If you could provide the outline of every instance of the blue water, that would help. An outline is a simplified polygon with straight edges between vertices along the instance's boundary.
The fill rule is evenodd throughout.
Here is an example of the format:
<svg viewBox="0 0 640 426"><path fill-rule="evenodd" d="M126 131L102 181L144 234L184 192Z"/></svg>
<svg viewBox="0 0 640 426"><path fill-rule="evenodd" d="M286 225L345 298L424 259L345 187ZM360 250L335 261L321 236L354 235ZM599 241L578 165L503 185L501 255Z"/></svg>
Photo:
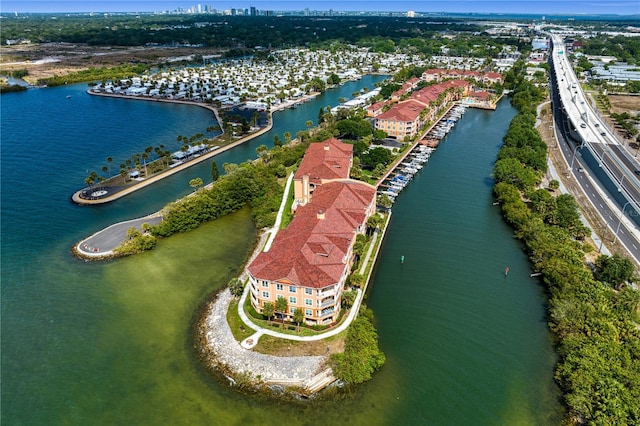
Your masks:
<svg viewBox="0 0 640 426"><path fill-rule="evenodd" d="M187 181L197 176L209 180L211 160L103 207L80 207L70 202L70 195L83 185L88 170L99 170L111 155L116 165L150 145L164 144L169 149L178 148L177 136L202 132L215 121L210 111L195 107L87 96L85 84L1 95L1 136L2 424L281 424L282 418L301 424L350 422L357 424L431 424L554 424L559 408L552 373L554 358L546 326L544 297L536 281L528 279L528 261L491 203L491 166L514 110L504 101L495 113L470 110L395 204L392 222L369 298L379 321L380 341L389 361L373 381L334 401L301 405L277 404L238 394L209 379L194 362L188 336L190 322L210 288L207 264L223 264L243 256L230 250L223 256L193 251L191 263L176 265L169 261L171 245L140 257L96 264L73 259L69 248L80 239L116 221L146 215L191 191ZM219 165L255 158L257 145L272 146L274 135L304 130L307 119L315 122L320 107L332 106L362 87L372 88L381 77L364 77L292 110L275 113L272 132L215 158ZM175 237L176 242L206 237L215 227ZM250 231L241 217L224 222L244 235ZM512 270L507 281L500 275L506 262ZM401 254L407 258L402 269L396 261Z"/></svg>

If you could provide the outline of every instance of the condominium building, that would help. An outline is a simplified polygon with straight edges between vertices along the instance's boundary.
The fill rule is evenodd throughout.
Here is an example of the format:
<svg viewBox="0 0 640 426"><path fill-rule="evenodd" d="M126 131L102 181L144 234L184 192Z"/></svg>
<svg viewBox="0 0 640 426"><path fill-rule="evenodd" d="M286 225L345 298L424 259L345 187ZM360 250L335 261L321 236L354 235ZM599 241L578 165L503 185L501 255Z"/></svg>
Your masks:
<svg viewBox="0 0 640 426"><path fill-rule="evenodd" d="M339 319L342 293L354 260L353 248L357 235L365 232L367 219L375 212L375 199L376 191L374 186L348 178L348 167L351 161L351 146L336 139L310 145L295 177L300 198L294 218L286 229L280 230L268 251L261 252L249 266L251 304L257 312L262 312L265 303L275 304L279 296L287 300L287 311L279 314L291 320L296 309L303 309L305 323L312 325L331 324ZM347 178L342 172L347 169ZM347 162L345 153L349 153Z"/></svg>

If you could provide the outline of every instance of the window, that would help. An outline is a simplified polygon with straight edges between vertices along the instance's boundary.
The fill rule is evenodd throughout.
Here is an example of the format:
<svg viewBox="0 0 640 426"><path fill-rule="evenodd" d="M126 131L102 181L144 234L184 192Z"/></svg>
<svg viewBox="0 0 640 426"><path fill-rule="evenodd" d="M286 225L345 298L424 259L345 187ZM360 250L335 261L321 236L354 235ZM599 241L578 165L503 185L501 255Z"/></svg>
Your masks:
<svg viewBox="0 0 640 426"><path fill-rule="evenodd" d="M298 303L297 302L297 298L293 296L289 297L289 303L294 304Z"/></svg>
<svg viewBox="0 0 640 426"><path fill-rule="evenodd" d="M292 308L294 307L290 308L289 309L289 313L293 315L295 311L296 308Z"/></svg>
<svg viewBox="0 0 640 426"><path fill-rule="evenodd" d="M276 289L282 291L284 286L282 285L284 284L276 284Z"/></svg>
<svg viewBox="0 0 640 426"><path fill-rule="evenodd" d="M264 292L263 290L262 295L263 298L267 298L268 300L269 296L269 292L265 291Z"/></svg>
<svg viewBox="0 0 640 426"><path fill-rule="evenodd" d="M297 291L297 287L295 286L289 286L289 291L293 293L295 293Z"/></svg>
<svg viewBox="0 0 640 426"><path fill-rule="evenodd" d="M305 301L305 305L309 306L313 306L312 299L310 299L306 298Z"/></svg>
<svg viewBox="0 0 640 426"><path fill-rule="evenodd" d="M265 287L269 287L269 282L265 280L262 281L262 286Z"/></svg>
<svg viewBox="0 0 640 426"><path fill-rule="evenodd" d="M305 288L305 292L308 296L309 295L313 294L313 290L310 288Z"/></svg>
<svg viewBox="0 0 640 426"><path fill-rule="evenodd" d="M313 310L311 309L305 309L305 315L312 316L313 316Z"/></svg>

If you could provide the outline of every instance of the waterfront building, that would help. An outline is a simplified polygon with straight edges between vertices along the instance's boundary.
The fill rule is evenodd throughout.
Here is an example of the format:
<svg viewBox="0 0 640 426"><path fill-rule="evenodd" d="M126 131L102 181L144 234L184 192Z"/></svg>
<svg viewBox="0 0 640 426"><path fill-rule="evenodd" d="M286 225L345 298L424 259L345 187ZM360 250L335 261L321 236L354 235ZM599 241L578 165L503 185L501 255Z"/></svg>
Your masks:
<svg viewBox="0 0 640 426"><path fill-rule="evenodd" d="M321 143L311 143L306 152L304 158L294 176L294 202L293 209L295 210L298 205L305 205L310 201L311 195L316 187L334 179L348 179L350 170L352 163L353 145L344 143L334 137Z"/></svg>
<svg viewBox="0 0 640 426"><path fill-rule="evenodd" d="M418 131L426 121L424 116L421 116L422 111L427 109L423 104L411 99L398 103L385 112L376 117L375 124L376 130L383 130L389 137L393 137L397 139L402 139L406 137L412 137L416 135Z"/></svg>
<svg viewBox="0 0 640 426"><path fill-rule="evenodd" d="M375 117L375 129L384 131L389 136L401 140L407 137L413 138L426 123L435 119L438 114L449 102L458 100L470 92L471 86L467 80L449 80L420 89L411 93L407 99L399 102ZM368 111L372 113L373 109Z"/></svg>
<svg viewBox="0 0 640 426"><path fill-rule="evenodd" d="M351 146L336 139L330 139L321 143L311 144L295 176L304 203L297 203L294 218L287 228L279 231L268 251L261 252L249 266L251 304L257 312L262 312L265 302L275 304L279 296L287 300L287 311L279 314L291 320L296 309L303 309L306 324L312 325L331 324L338 320L341 308L341 299L345 283L355 259L353 249L357 235L365 232L367 219L375 212L376 190L374 186L348 178L348 172L351 162Z"/></svg>

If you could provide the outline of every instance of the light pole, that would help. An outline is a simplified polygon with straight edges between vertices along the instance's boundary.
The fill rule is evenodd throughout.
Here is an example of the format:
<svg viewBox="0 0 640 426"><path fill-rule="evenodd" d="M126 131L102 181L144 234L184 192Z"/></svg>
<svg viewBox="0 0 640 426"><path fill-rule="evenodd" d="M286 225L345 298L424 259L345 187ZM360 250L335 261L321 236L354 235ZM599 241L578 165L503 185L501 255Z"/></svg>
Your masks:
<svg viewBox="0 0 640 426"><path fill-rule="evenodd" d="M626 206L630 204L634 204L638 207L639 203L635 201L629 201L624 204L624 205L618 218L618 223L614 237L613 244L614 242L614 245L617 240L618 232L620 228L622 216L624 215L625 210Z"/></svg>
<svg viewBox="0 0 640 426"><path fill-rule="evenodd" d="M603 150L599 160L598 167L608 170L612 180L615 184L616 177L611 168L606 165L604 160L606 155L610 155L609 156L613 163L617 163L612 155L612 154L605 150ZM620 171L620 179L618 182L619 187L618 188L618 192L623 192L623 185L625 177L627 177L623 170L621 170L617 167Z"/></svg>
<svg viewBox="0 0 640 426"><path fill-rule="evenodd" d="M570 171L573 171L573 166L576 155L576 153L578 149L582 149L584 145L584 140L581 144L581 145L575 147L573 153L572 160L570 164Z"/></svg>
<svg viewBox="0 0 640 426"><path fill-rule="evenodd" d="M604 224L602 235L600 239L601 239L600 245L599 248L598 253L602 253L601 252L608 227L606 220L605 221L605 226Z"/></svg>

